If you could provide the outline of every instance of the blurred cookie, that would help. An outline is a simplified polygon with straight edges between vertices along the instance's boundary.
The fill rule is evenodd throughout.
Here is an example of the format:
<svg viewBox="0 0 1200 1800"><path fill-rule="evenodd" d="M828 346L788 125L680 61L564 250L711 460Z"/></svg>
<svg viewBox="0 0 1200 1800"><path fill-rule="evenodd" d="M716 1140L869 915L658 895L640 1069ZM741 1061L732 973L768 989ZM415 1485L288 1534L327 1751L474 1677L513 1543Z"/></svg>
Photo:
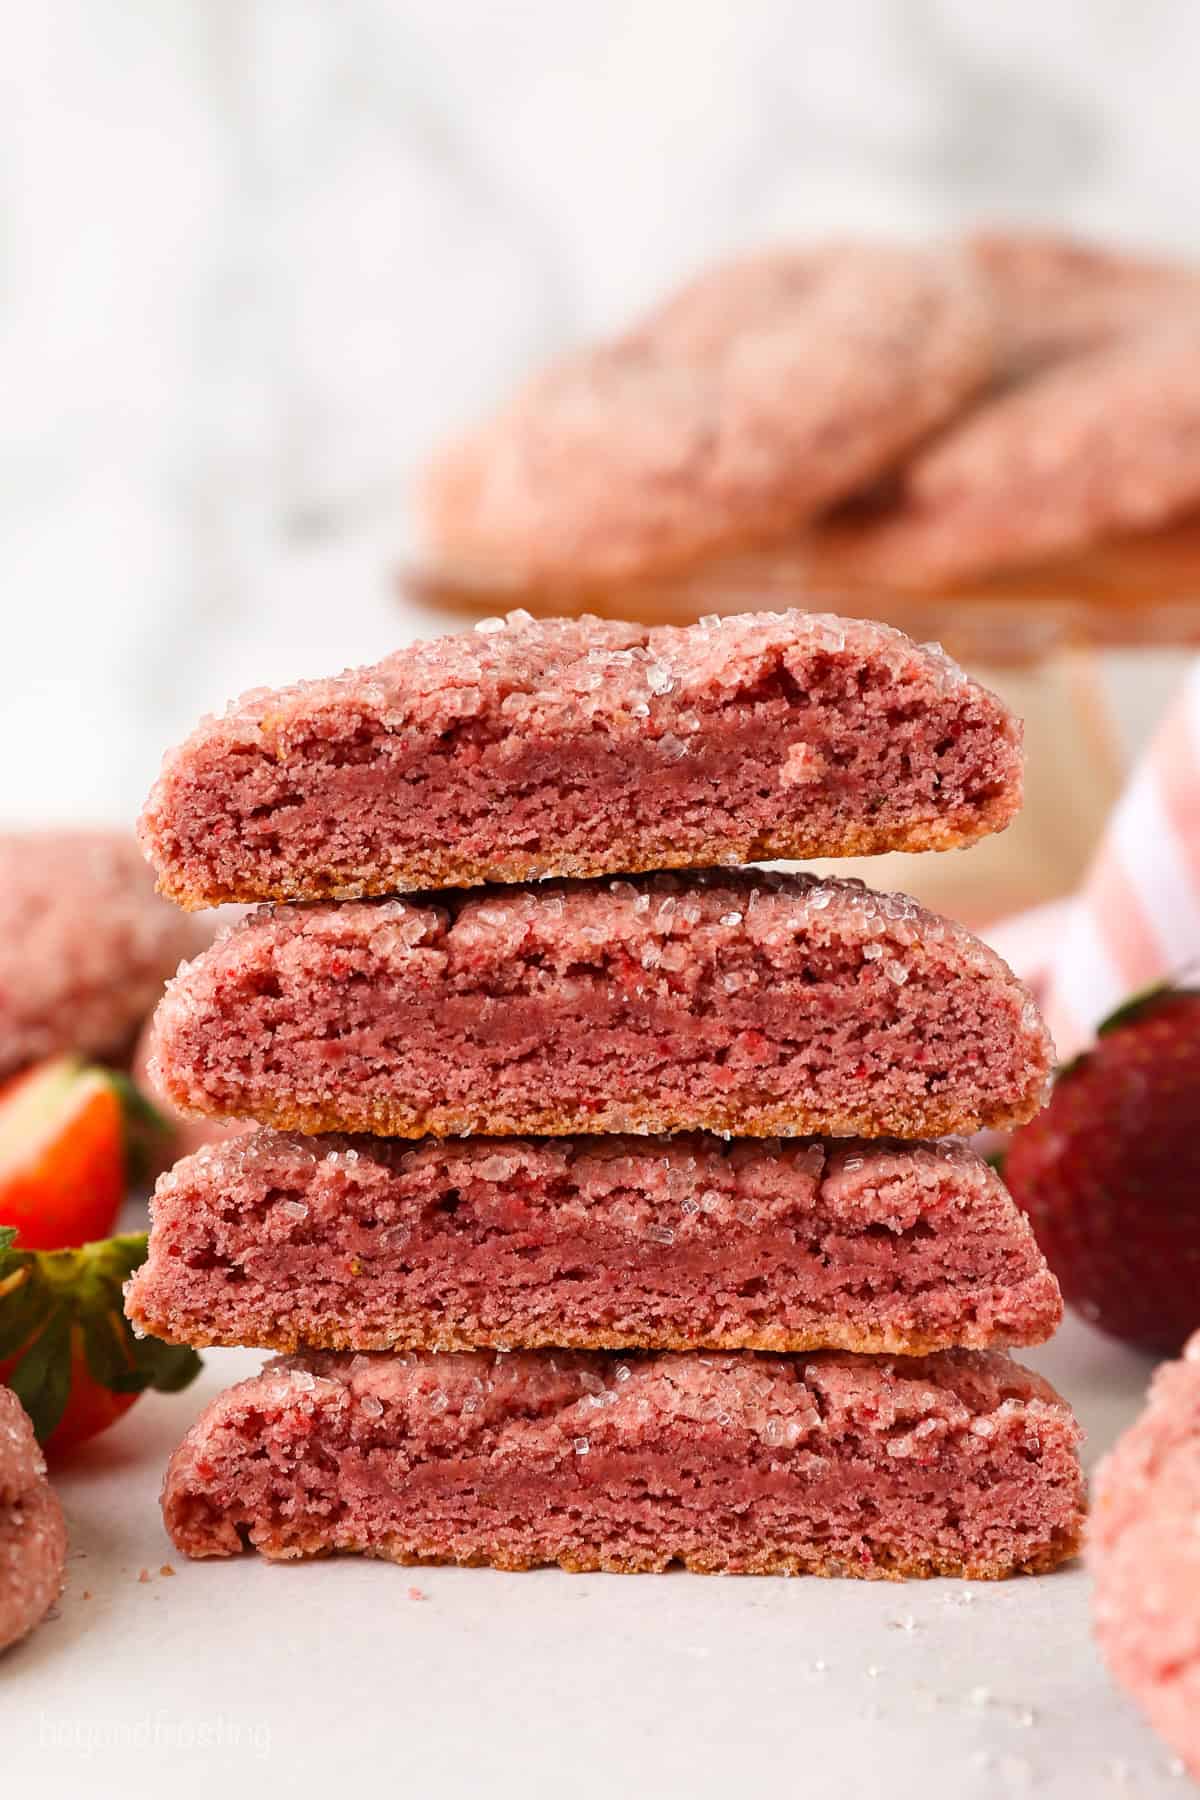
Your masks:
<svg viewBox="0 0 1200 1800"><path fill-rule="evenodd" d="M939 587L950 582L1045 563L1118 537L1161 529L1200 508L1200 317L1191 322L1174 315L1156 330L1120 338L1040 371L969 413L911 459L888 506L847 530L836 544L838 566L847 579L903 587Z"/></svg>
<svg viewBox="0 0 1200 1800"><path fill-rule="evenodd" d="M494 419L436 458L423 487L423 512L431 550L438 559L518 582L617 580L685 565L711 551L777 540L875 480L986 383L994 367L990 313L980 282L961 258L914 249L846 244L749 256L718 267L694 280L621 339L569 355L535 378Z"/></svg>
<svg viewBox="0 0 1200 1800"><path fill-rule="evenodd" d="M46 1478L45 1463L28 1418L14 1392L0 1384L0 1652L23 1637L44 1617L60 1593L67 1546L62 1510Z"/></svg>
<svg viewBox="0 0 1200 1800"><path fill-rule="evenodd" d="M1089 1536L1090 1560L1095 1578L1094 1609L1096 1638L1115 1676L1137 1701L1156 1730L1179 1752L1194 1778L1200 1779L1200 1492L1200 1335L1193 1338L1181 1361L1165 1364L1155 1375L1147 1408L1097 1472L1094 1515Z"/></svg>
<svg viewBox="0 0 1200 1800"><path fill-rule="evenodd" d="M192 922L156 894L153 878L130 834L99 830L0 833L0 1078L38 1060L69 1049L101 1060L127 1056L139 1027L155 1005L167 976L202 943Z"/></svg>
<svg viewBox="0 0 1200 1800"><path fill-rule="evenodd" d="M1200 316L1200 274L1191 267L1134 255L1054 232L996 231L976 235L967 247L992 296L1004 372L1019 377L1063 358L1139 332L1172 314Z"/></svg>

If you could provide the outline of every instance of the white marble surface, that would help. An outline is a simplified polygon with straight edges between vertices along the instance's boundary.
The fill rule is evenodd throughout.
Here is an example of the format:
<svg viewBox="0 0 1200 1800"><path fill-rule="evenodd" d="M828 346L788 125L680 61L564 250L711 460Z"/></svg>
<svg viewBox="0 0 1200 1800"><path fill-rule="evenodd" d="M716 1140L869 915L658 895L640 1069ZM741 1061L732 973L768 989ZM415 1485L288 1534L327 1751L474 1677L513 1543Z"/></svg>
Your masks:
<svg viewBox="0 0 1200 1800"><path fill-rule="evenodd" d="M842 231L939 232L983 216L1056 220L1150 245L1200 252L1194 178L1200 147L1194 76L1200 49L1200 11L1186 0L1007 0L846 0L836 6L773 0L514 0L44 0L9 10L0 78L0 584L7 679L0 711L0 818L130 817L166 742L237 688L376 655L418 628L387 591L411 470L437 434L487 403L518 371L571 338L609 325L706 256L765 237ZM1157 700L1122 674L1118 685L1134 736Z"/></svg>

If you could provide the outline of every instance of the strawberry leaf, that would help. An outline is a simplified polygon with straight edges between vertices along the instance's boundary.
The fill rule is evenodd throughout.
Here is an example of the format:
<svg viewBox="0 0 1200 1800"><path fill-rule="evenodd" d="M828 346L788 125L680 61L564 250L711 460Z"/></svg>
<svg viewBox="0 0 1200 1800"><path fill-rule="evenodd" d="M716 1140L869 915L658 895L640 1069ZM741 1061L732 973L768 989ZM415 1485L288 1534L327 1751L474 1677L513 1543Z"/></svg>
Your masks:
<svg viewBox="0 0 1200 1800"><path fill-rule="evenodd" d="M74 1249L49 1252L20 1251L15 1248L15 1233L7 1229L0 1233L0 1361L11 1365L6 1379L29 1410L39 1439L44 1440L60 1421L68 1399L79 1346L90 1379L116 1394L137 1394L149 1388L176 1393L188 1385L203 1366L191 1348L136 1337L123 1312L123 1285L146 1258L146 1234L128 1234Z"/></svg>
<svg viewBox="0 0 1200 1800"><path fill-rule="evenodd" d="M69 1306L63 1302L52 1312L48 1322L9 1376L9 1383L32 1420L36 1437L42 1443L51 1434L63 1416L71 1389L71 1319Z"/></svg>

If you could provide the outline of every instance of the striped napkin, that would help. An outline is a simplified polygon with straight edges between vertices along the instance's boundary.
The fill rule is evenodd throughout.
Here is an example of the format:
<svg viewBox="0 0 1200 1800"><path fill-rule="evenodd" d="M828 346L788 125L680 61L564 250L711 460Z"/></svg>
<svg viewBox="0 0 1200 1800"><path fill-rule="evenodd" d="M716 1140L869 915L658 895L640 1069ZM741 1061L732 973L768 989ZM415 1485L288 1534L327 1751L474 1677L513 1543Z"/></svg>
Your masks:
<svg viewBox="0 0 1200 1800"><path fill-rule="evenodd" d="M1126 785L1083 884L1074 897L1001 923L985 935L1038 993L1061 1060L1071 1056L1089 1041L1097 1024L1128 996L1158 979L1185 971L1200 959L1200 664L1198 660Z"/></svg>

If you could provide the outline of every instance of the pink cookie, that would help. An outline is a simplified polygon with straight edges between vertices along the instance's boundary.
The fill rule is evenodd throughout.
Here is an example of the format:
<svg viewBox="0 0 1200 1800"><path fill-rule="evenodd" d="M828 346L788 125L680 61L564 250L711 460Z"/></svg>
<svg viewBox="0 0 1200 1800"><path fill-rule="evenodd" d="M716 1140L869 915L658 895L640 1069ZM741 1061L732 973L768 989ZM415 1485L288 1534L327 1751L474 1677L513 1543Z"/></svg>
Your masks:
<svg viewBox="0 0 1200 1800"><path fill-rule="evenodd" d="M1026 1222L991 1169L963 1145L718 1139L706 1136L427 1140L418 1144L369 1137L317 1139L262 1133L183 1162L157 1185L148 1260L132 1279L126 1310L137 1327L172 1342L361 1350L505 1347L843 1349L915 1353L951 1347L1039 1342L1050 1336L1061 1319L1062 1299Z"/></svg>
<svg viewBox="0 0 1200 1800"><path fill-rule="evenodd" d="M1146 1411L1120 1441L1097 1474L1095 1512L1089 1536L1090 1560L1095 1578L1094 1615L1098 1644L1116 1677L1138 1702L1154 1727L1178 1752L1195 1778L1200 1779L1200 1347L1198 1334L1180 1361L1163 1365L1155 1375Z"/></svg>
<svg viewBox="0 0 1200 1800"><path fill-rule="evenodd" d="M549 883L426 899L262 909L234 928L171 983L155 1021L158 1080L182 1109L250 1117L286 1129L368 1131L387 1136L680 1131L926 1137L1017 1123L1038 1109L1051 1063L1051 1045L1031 998L1001 959L966 931L903 896L874 894L860 884L751 871L593 883Z"/></svg>
<svg viewBox="0 0 1200 1800"><path fill-rule="evenodd" d="M978 234L967 247L989 289L995 310L1003 373L1021 377L1067 356L1152 328L1176 315L1200 313L1200 273L1193 267L1151 259L1056 233L1001 230Z"/></svg>
<svg viewBox="0 0 1200 1800"><path fill-rule="evenodd" d="M373 668L246 697L221 718L207 720L166 761L141 824L164 891L188 907L227 899L346 897L458 885L815 855L950 848L1006 826L1021 803L1020 727L995 696L970 681L940 652L873 623L793 612L732 618L689 629L648 629L590 618L536 622L525 614L398 652Z"/></svg>
<svg viewBox="0 0 1200 1800"><path fill-rule="evenodd" d="M0 1384L0 1652L27 1635L46 1615L61 1591L67 1544L62 1510L46 1479L45 1463L24 1410L11 1390Z"/></svg>
<svg viewBox="0 0 1200 1800"><path fill-rule="evenodd" d="M1118 339L1037 372L969 413L914 457L904 472L893 503L848 537L841 551L843 576L857 581L888 580L902 586L938 586L988 573L1047 563L1112 539L1166 527L1200 507L1200 309L1189 318L1171 316L1158 328Z"/></svg>
<svg viewBox="0 0 1200 1800"><path fill-rule="evenodd" d="M194 926L155 894L152 879L131 837L113 831L0 833L0 1077L64 1050L111 1061L128 1055L141 1022L151 1013L168 974L201 943Z"/></svg>
<svg viewBox="0 0 1200 1800"><path fill-rule="evenodd" d="M229 1556L250 1546L273 1559L356 1551L401 1562L452 1562L520 1569L553 1562L571 1570L660 1571L675 1563L698 1572L997 1577L1051 1568L1076 1552L1084 1506L1075 1421L1051 1387L998 1352L948 1352L925 1359L877 1359L827 1352L799 1358L746 1353L621 1355L567 1351L359 1356L314 1353L273 1365L212 1403L168 1465L163 1497L164 1522L178 1549L192 1557Z"/></svg>
<svg viewBox="0 0 1200 1800"><path fill-rule="evenodd" d="M836 244L805 250L776 250L736 260L701 275L618 340L576 352L537 376L498 416L441 455L428 474L423 495L427 534L436 556L520 583L621 579L684 565L711 551L783 537L836 502L868 486L983 385L992 371L992 322L981 286L964 258L899 246Z"/></svg>

